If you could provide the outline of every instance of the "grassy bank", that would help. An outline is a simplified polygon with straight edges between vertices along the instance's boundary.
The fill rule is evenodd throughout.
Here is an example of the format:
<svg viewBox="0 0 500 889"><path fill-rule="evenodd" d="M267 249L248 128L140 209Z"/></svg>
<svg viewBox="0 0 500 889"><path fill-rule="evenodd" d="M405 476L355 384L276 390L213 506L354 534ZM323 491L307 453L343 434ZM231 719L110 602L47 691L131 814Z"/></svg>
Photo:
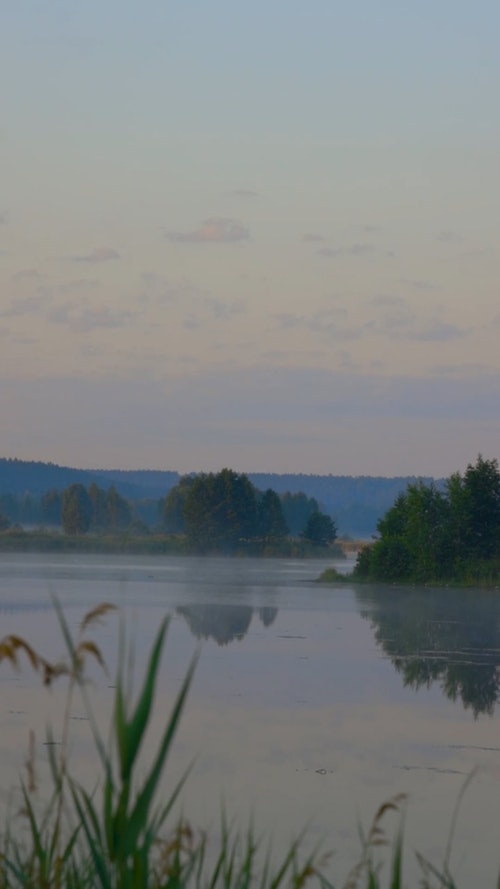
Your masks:
<svg viewBox="0 0 500 889"><path fill-rule="evenodd" d="M384 579L359 574L355 571L348 573L338 572L334 567L328 567L315 579L318 584L333 585L349 583L359 585L384 585L413 588L417 587L429 589L446 589L452 587L459 589L470 589L477 588L485 590L500 590L500 573L496 570L470 571L458 577L427 579L414 578Z"/></svg>
<svg viewBox="0 0 500 889"><path fill-rule="evenodd" d="M185 538L181 536L158 534L139 536L124 533L120 534L94 534L70 535L42 529L27 531L15 529L0 533L0 552L77 553L103 554L160 555L187 555L200 554L196 548L189 546ZM230 552L217 550L202 553L208 555L230 555L238 557L289 558L344 558L341 546L320 547L302 539L286 539L273 542L243 542Z"/></svg>

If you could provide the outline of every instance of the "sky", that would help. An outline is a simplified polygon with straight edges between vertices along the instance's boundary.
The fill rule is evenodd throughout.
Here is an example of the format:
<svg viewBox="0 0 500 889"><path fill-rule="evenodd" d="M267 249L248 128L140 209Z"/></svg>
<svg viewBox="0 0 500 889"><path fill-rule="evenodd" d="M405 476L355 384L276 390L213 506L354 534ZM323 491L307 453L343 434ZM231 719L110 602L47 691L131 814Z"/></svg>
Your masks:
<svg viewBox="0 0 500 889"><path fill-rule="evenodd" d="M356 475L448 475L483 456L500 457L500 117L498 113L500 5L495 0L422 0L418 5L401 0L255 0L251 3L220 0L5 0L0 11L0 380L0 455L91 468L266 471Z"/></svg>

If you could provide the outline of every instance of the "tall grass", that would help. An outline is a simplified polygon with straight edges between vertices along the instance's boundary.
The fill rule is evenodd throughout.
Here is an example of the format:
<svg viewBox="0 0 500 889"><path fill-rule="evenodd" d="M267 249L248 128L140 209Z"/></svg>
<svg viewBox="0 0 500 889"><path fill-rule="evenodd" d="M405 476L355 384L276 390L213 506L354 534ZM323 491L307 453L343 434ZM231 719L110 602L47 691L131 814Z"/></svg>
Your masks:
<svg viewBox="0 0 500 889"><path fill-rule="evenodd" d="M148 771L139 766L140 753L151 720L162 653L170 620L163 620L153 643L141 688L133 704L125 680L125 652L119 657L110 740L104 741L93 714L87 679L87 664L90 658L106 669L102 653L88 632L115 608L106 602L87 612L74 639L58 601L54 605L67 652L66 661L53 663L37 652L24 638L12 634L0 641L0 658L18 668L23 655L48 687L65 676L67 688L60 748L48 743L51 785L48 799L39 814L33 747L27 763L26 778L20 779L22 829L11 829L20 819L7 819L0 844L0 889L208 889L301 889L312 881L320 889L335 889L339 887L324 875L329 857L318 850L305 856L298 839L280 861L276 863L270 847L265 847L250 828L244 835L230 829L224 817L217 847L203 832L195 831L187 819L174 820L173 809L189 773L181 774L167 800L159 799L159 786L177 732L196 667L195 656L181 684ZM366 834L360 829L361 851L357 862L342 885L346 889L403 889L403 828L405 797L398 796L380 806ZM75 689L81 692L87 711L100 770L100 783L92 793L72 776L68 760L70 715ZM448 867L459 798L441 870L418 854L423 889L457 889ZM394 814L400 823L393 840L386 834L385 823Z"/></svg>
<svg viewBox="0 0 500 889"><path fill-rule="evenodd" d="M54 663L40 654L23 638L12 634L0 641L0 658L18 668L22 654L48 687L63 676L68 682L60 749L50 742L47 746L51 780L50 796L40 816L35 802L36 780L33 755L28 759L27 780L21 779L22 816L27 831L12 832L10 820L3 831L0 856L0 889L23 887L35 889L85 889L92 886L102 889L150 889L190 887L197 889L242 889L255 885L261 889L278 889L283 885L300 888L313 877L321 882L319 855L299 856L299 843L294 843L280 864L272 866L270 854L264 855L251 829L243 836L231 831L223 819L220 845L215 852L204 833L195 831L187 821L168 821L189 773L181 775L167 800L159 799L158 789L180 722L196 665L195 657L182 681L148 772L139 767L139 757L152 715L161 657L170 619L163 620L153 644L137 701L132 705L126 692L124 655L119 659L110 742L104 740L94 719L86 677L86 665L90 657L106 669L101 650L86 632L115 608L105 602L85 615L76 640L72 636L59 603L54 604L67 651L67 661ZM68 766L70 710L76 687L81 691L86 706L101 772L100 786L92 793L73 778Z"/></svg>

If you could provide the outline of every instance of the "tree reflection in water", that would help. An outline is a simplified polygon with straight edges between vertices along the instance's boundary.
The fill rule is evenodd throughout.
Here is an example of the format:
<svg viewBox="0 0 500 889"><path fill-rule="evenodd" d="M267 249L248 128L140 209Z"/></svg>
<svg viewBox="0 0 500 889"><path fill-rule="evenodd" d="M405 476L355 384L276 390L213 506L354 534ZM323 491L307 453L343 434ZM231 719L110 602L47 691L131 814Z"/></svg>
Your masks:
<svg viewBox="0 0 500 889"><path fill-rule="evenodd" d="M218 645L224 645L234 641L243 639L249 629L254 611L253 607L242 605L216 604L198 604L189 606L178 606L176 612L185 618L190 630L197 639L214 639ZM272 607L263 607L258 609L258 614L262 624L266 627L270 626L276 618L279 609Z"/></svg>
<svg viewBox="0 0 500 889"><path fill-rule="evenodd" d="M403 678L404 685L417 689L430 687L437 681L445 695L453 701L461 700L464 708L471 709L475 717L484 714L492 715L500 693L500 593L477 590L453 590L368 587L357 589L356 594L362 608L361 615L371 621L376 640Z"/></svg>

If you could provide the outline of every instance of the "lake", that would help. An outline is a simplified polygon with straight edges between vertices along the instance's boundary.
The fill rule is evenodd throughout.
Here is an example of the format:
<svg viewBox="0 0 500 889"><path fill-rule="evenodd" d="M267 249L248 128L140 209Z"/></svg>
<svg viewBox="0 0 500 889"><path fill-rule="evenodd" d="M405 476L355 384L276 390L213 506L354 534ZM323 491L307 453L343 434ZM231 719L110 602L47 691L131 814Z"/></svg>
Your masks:
<svg viewBox="0 0 500 889"><path fill-rule="evenodd" d="M141 674L151 642L164 614L172 615L150 737L143 752L147 761L193 654L199 649L199 663L165 782L172 788L184 768L195 761L183 795L182 810L195 826L218 832L222 803L230 819L244 828L252 816L259 832L281 849L306 826L308 846L324 839L324 847L334 851L330 872L341 882L359 852L358 821L367 827L378 805L398 792L408 794L405 828L410 875L413 849L419 849L437 863L442 861L455 804L467 777L476 770L459 811L451 863L462 885L494 885L500 863L500 728L496 705L500 690L500 593L343 585L326 588L313 582L325 567L325 561L19 555L0 555L0 637L18 632L51 660L65 655L50 596L58 596L74 634L84 613L102 600L119 604L121 617L110 614L93 634L110 668L109 676L92 667L91 695L97 720L105 733L112 710L120 625L134 647L136 676ZM47 724L52 725L55 742L59 739L65 698L64 681L47 691L25 663L19 674L3 663L0 667L0 789L3 806L16 800L15 783L27 756L29 732L33 728L41 796L46 782ZM84 707L77 698L71 712L71 761L78 777L92 787L99 774Z"/></svg>

